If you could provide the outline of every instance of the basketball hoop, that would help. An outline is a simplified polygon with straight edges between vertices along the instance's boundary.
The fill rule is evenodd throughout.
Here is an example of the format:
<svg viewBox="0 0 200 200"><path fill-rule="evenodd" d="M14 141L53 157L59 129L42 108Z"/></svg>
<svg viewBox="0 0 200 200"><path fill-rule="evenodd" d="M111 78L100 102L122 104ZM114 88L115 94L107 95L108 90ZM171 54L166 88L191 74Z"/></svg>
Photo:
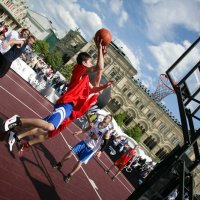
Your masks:
<svg viewBox="0 0 200 200"><path fill-rule="evenodd" d="M175 93L172 87L171 88L171 84L166 74L160 74L160 78L158 82L158 84L156 90L152 95L153 98L158 102L159 102L164 98L169 95Z"/></svg>

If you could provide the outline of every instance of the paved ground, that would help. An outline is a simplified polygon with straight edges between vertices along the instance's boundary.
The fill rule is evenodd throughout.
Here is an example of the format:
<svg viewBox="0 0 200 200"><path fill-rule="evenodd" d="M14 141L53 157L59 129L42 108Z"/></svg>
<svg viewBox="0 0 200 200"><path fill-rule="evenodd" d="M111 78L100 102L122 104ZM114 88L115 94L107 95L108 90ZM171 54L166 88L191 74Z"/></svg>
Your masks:
<svg viewBox="0 0 200 200"><path fill-rule="evenodd" d="M124 200L135 190L123 175L119 175L119 179L113 182L110 177L112 176L104 173L104 168L110 166L112 162L105 153L101 157L99 160L93 159L78 172L68 184L63 181L63 174L67 174L72 168L76 160L75 156L65 164L60 172L52 168L52 164L54 164L61 159L64 154L70 149L68 148L76 143L81 139L72 135L74 131L79 129L73 122L67 129L53 139L49 140L42 144L38 144L25 153L23 157L19 159L16 146L11 154L8 150L7 144L5 139L0 142L0 200L20 200L24 199L33 200L41 199L54 200L64 200L68 199L72 200L89 199L93 200L97 199L114 200ZM53 108L52 104L43 97L33 88L23 80L14 72L10 70L8 74L4 78L0 79L0 117L3 119L10 117L16 113L22 117L43 117L49 114ZM116 168L112 171L115 172Z"/></svg>

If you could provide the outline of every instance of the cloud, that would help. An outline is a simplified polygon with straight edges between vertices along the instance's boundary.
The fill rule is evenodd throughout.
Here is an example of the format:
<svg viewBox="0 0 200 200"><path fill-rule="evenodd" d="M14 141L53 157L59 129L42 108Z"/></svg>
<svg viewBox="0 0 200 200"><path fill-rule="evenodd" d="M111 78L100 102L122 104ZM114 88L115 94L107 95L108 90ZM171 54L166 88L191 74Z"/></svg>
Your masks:
<svg viewBox="0 0 200 200"><path fill-rule="evenodd" d="M138 74L138 76L137 76L141 81L144 86L151 90L155 90L156 86L156 82L154 82L158 80L155 80L151 77L147 75L143 74Z"/></svg>
<svg viewBox="0 0 200 200"><path fill-rule="evenodd" d="M144 66L150 71L155 71L155 69L152 65L148 64Z"/></svg>
<svg viewBox="0 0 200 200"><path fill-rule="evenodd" d="M154 4L158 3L162 1L165 1L163 0L143 0L144 3L150 4Z"/></svg>
<svg viewBox="0 0 200 200"><path fill-rule="evenodd" d="M129 46L124 42L118 38L114 43L116 43L116 45L120 48L121 46L121 49L126 55L129 59L133 66L138 72L139 74L141 70L140 65L140 60L139 56L135 55Z"/></svg>
<svg viewBox="0 0 200 200"><path fill-rule="evenodd" d="M80 30L82 34L90 39L92 38L96 31L102 27L103 27L103 23L100 17L94 12L87 11L78 4L76 0L60 1L62 2L58 3L55 1L51 0L47 0L44 7L44 3L39 1L40 2L36 5L33 0L29 0L29 4L34 4L34 9L37 10L42 10L42 12L46 13L47 16L51 16L53 19L52 21L54 22L58 31L60 37L65 36L62 34L65 34L67 30L73 29L73 30L80 27L82 29Z"/></svg>
<svg viewBox="0 0 200 200"><path fill-rule="evenodd" d="M123 27L126 22L128 19L128 14L125 10L123 6L123 0L111 0L109 6L110 4L111 11L117 15L118 17L118 25L121 27Z"/></svg>
<svg viewBox="0 0 200 200"><path fill-rule="evenodd" d="M156 41L161 41L171 37L175 34L175 27L180 26L181 26L191 31L200 32L200 21L199 23L200 14L199 10L200 6L199 1L183 0L182 1L178 0L166 0L168 1L160 0L143 0L145 11L145 15L144 15L146 23L147 33L147 37L148 37L155 42Z"/></svg>

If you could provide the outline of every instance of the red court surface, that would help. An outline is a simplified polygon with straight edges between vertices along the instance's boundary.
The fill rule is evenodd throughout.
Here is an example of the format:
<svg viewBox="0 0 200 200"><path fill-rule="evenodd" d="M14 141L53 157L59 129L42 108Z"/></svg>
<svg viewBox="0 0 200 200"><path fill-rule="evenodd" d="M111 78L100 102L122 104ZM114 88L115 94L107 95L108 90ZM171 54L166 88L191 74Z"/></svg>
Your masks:
<svg viewBox="0 0 200 200"><path fill-rule="evenodd" d="M14 146L13 153L9 152L6 140L0 141L0 200L20 200L24 199L31 200L35 200L39 199L46 200L77 200L85 199L90 200L102 199L105 200L125 200L134 191L133 187L124 176L120 174L117 180L113 182L111 178L112 173L108 175L104 173L104 168L108 167L113 163L104 152L99 160L93 159L79 171L74 176L68 184L63 181L63 174L67 174L72 168L75 162L75 157L65 163L60 172L51 167L54 164L62 158L65 153L69 150L69 146L75 145L80 139L79 137L75 137L71 134L79 128L73 123L59 135L54 138L49 140L44 143L36 145L26 152L25 152L23 157L19 158L16 145ZM17 114L23 117L41 118L47 115L52 111L53 107L51 103L43 97L30 85L19 77L15 72L10 70L8 74L4 78L0 79L0 117L5 119L15 114ZM116 172L115 168L112 172Z"/></svg>

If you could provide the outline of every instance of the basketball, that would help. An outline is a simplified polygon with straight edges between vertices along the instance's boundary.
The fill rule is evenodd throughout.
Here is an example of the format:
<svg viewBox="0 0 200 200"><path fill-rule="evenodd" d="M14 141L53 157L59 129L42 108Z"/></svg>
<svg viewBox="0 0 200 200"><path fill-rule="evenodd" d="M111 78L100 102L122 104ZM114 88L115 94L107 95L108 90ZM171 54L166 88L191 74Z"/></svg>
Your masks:
<svg viewBox="0 0 200 200"><path fill-rule="evenodd" d="M95 43L96 43L98 36L101 40L102 38L102 45L106 46L109 45L112 40L112 35L110 31L107 29L103 28L99 30L98 30L95 35L94 39Z"/></svg>

